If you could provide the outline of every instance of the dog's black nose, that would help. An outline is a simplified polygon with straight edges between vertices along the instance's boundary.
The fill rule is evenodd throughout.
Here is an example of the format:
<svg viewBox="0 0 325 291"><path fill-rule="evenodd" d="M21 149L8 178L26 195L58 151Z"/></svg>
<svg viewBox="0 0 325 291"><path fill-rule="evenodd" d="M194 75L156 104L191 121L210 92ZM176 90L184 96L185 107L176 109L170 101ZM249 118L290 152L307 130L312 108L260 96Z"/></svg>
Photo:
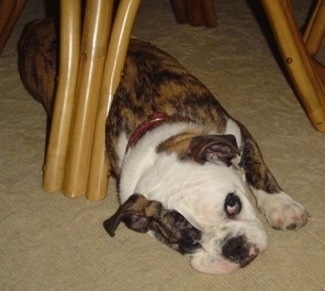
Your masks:
<svg viewBox="0 0 325 291"><path fill-rule="evenodd" d="M242 261L246 259L249 255L249 246L246 241L245 237L241 236L236 236L238 237L233 237L225 241L225 242L222 248L222 252L224 257L232 261L240 263Z"/></svg>

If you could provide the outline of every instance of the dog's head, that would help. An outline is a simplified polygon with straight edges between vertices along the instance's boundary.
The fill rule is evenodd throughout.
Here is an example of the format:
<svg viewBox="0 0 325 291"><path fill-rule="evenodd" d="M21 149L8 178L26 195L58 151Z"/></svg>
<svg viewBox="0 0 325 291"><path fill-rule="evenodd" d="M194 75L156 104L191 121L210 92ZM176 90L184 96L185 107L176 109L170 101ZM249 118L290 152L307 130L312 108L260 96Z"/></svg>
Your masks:
<svg viewBox="0 0 325 291"><path fill-rule="evenodd" d="M141 193L147 198L140 211L143 215L135 215L134 208L131 217L129 212L130 200L126 201L119 210L106 225L108 230L114 230L117 226L116 222L123 221L131 228L143 232L151 229L162 242L174 240L177 246L172 248L191 254L191 265L196 269L203 272L217 274L228 273L247 265L267 247L267 236L260 222L257 218L253 207L247 197L248 190L242 176L243 172L233 163L234 159L238 159L239 151L234 136L226 135L190 135L186 133L175 136L167 141L157 142L154 148L142 151L141 147L145 146L145 141L130 152L124 162L120 189L122 194L132 188L133 193ZM181 232L182 228L176 225L176 220L163 221L164 213L168 217L181 215L183 225L186 225L186 232ZM194 247L180 247L182 236ZM152 214L152 205L156 205L154 209L156 214ZM192 233L190 236L188 230Z"/></svg>

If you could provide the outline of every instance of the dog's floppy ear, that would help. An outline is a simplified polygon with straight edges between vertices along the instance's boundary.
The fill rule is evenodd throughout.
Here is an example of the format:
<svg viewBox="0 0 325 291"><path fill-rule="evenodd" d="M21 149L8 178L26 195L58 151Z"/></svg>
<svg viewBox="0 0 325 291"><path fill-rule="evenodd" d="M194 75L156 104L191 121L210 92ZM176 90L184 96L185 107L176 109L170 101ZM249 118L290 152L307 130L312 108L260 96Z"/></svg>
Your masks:
<svg viewBox="0 0 325 291"><path fill-rule="evenodd" d="M195 228L179 213L173 210L164 209L160 202L152 200L147 200L143 195L133 194L127 201L120 206L115 214L103 223L104 227L111 237L115 236L115 231L121 222L125 223L126 226L131 229L138 232L145 233L149 231L153 231L153 233L158 240L175 250L183 254L188 253L194 253L197 249L201 247L199 241L201 237L201 232Z"/></svg>
<svg viewBox="0 0 325 291"><path fill-rule="evenodd" d="M203 164L207 161L215 162L216 161L220 161L224 162L227 166L231 166L231 160L241 153L238 148L236 140L234 136L229 134L230 135L201 135L193 137L190 143L189 147L190 155L198 162Z"/></svg>
<svg viewBox="0 0 325 291"><path fill-rule="evenodd" d="M108 234L113 237L118 226L119 226L120 222L124 222L127 227L135 231L143 233L147 232L151 223L152 216L158 216L161 211L162 206L160 202L147 200L143 195L133 194L127 201L120 206L114 215L105 221L104 221L103 225Z"/></svg>

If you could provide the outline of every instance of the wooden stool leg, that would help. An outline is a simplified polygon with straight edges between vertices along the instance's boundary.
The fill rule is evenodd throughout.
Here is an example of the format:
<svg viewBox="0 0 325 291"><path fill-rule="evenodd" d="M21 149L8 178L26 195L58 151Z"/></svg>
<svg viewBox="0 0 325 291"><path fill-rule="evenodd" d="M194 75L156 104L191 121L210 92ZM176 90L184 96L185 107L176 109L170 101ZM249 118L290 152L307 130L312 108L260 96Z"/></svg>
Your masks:
<svg viewBox="0 0 325 291"><path fill-rule="evenodd" d="M92 153L92 158L89 177L87 193L87 199L96 200L102 199L106 196L109 171L109 165L107 159L105 148L105 129L106 121L112 100L120 80L120 76L124 66L128 45L136 15L141 2L141 0L121 0L117 12L114 22L103 76L96 122L94 142Z"/></svg>
<svg viewBox="0 0 325 291"><path fill-rule="evenodd" d="M325 1L323 0L318 0L317 4L314 9L313 15L311 17L310 21L309 21L303 36L303 39L306 45L306 48L309 53L310 54L314 56L318 51L324 36L325 32Z"/></svg>
<svg viewBox="0 0 325 291"><path fill-rule="evenodd" d="M215 27L217 24L217 19L214 4L214 0L171 0L172 7L176 21L181 24L188 23L194 26L199 26L203 24L208 27Z"/></svg>
<svg viewBox="0 0 325 291"><path fill-rule="evenodd" d="M201 4L203 17L205 26L209 27L213 27L217 26L217 20L214 3L214 0L201 0Z"/></svg>
<svg viewBox="0 0 325 291"><path fill-rule="evenodd" d="M48 145L44 169L43 186L44 190L49 192L62 191L63 179L65 171L66 159L71 121L72 112L78 71L80 46L81 9L79 0L61 0L60 7L60 46L59 75L52 120Z"/></svg>
<svg viewBox="0 0 325 291"><path fill-rule="evenodd" d="M311 59L306 49L291 10L289 0L261 0L268 18L282 56L285 65L296 89L300 100L307 114L315 128L321 132L325 132L325 94L323 86L312 63Z"/></svg>
<svg viewBox="0 0 325 291"><path fill-rule="evenodd" d="M86 194L94 131L101 81L103 72L109 37L113 6L113 1L101 0L87 1L85 11L85 19L83 29L78 80L75 106L70 135L70 140L67 159L63 190L64 194L70 197L77 197Z"/></svg>
<svg viewBox="0 0 325 291"><path fill-rule="evenodd" d="M3 36L6 29L14 10L16 5L16 1L8 0L4 1L1 1L0 4L0 33L1 37Z"/></svg>
<svg viewBox="0 0 325 291"><path fill-rule="evenodd" d="M0 53L1 53L6 43L21 12L25 5L27 0L2 0L0 3Z"/></svg>
<svg viewBox="0 0 325 291"><path fill-rule="evenodd" d="M181 24L187 23L188 19L187 15L186 2L188 0L171 0L171 3L174 14L176 21L177 22Z"/></svg>
<svg viewBox="0 0 325 291"><path fill-rule="evenodd" d="M201 0L188 0L186 1L187 5L187 9L188 21L190 25L195 26L199 26L203 24L202 10L201 5Z"/></svg>
<svg viewBox="0 0 325 291"><path fill-rule="evenodd" d="M310 55L315 56L319 50L320 46L325 34L325 0L318 0L317 4L314 9L312 16L307 26L303 36L303 39L306 45L307 50ZM315 59L313 57L313 63L315 67L322 82L325 82L325 66L320 63Z"/></svg>
<svg viewBox="0 0 325 291"><path fill-rule="evenodd" d="M317 71L319 77L322 82L325 83L325 66L321 63L319 62L314 58L312 59L313 63L314 66Z"/></svg>

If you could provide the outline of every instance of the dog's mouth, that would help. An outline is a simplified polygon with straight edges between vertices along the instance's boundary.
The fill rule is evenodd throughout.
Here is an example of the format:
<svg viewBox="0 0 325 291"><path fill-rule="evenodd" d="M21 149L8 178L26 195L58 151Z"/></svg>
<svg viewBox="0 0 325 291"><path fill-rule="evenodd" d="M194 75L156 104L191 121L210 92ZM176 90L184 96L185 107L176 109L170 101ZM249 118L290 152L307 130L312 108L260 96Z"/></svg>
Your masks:
<svg viewBox="0 0 325 291"><path fill-rule="evenodd" d="M256 255L252 255L245 258L239 262L239 264L241 268L245 267L251 263L258 255L259 254L254 254Z"/></svg>

